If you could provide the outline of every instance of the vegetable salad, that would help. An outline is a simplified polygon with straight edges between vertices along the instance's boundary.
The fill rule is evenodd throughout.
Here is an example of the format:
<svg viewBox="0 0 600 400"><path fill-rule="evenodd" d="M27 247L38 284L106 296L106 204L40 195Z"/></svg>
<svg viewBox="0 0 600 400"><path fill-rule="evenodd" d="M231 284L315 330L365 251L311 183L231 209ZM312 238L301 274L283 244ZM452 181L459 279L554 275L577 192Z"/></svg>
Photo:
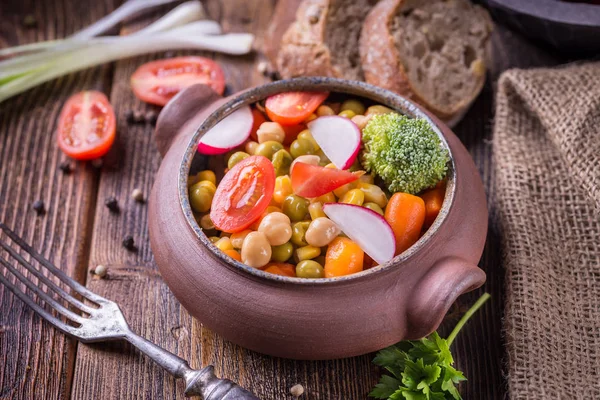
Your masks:
<svg viewBox="0 0 600 400"><path fill-rule="evenodd" d="M269 97L266 101L234 112L216 125L201 138L197 151L209 155L224 154L226 165L223 178L218 182L216 171L204 170L188 177L189 200L198 223L218 249L237 261L273 274L304 278L328 278L356 273L388 261L413 245L435 220L441 208L445 194L445 177L450 156L426 121L405 117L382 105L366 105L362 100L352 98L336 103L328 93L304 92L288 92Z"/></svg>

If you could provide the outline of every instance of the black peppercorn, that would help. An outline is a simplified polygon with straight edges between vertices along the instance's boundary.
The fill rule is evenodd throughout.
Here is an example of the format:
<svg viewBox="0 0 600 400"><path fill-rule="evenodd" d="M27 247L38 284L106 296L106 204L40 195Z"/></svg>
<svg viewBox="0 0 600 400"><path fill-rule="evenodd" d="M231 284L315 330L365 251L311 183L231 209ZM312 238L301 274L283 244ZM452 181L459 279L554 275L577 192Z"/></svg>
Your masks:
<svg viewBox="0 0 600 400"><path fill-rule="evenodd" d="M119 207L117 199L113 196L111 196L105 200L105 205L111 212L118 213L119 211Z"/></svg>
<svg viewBox="0 0 600 400"><path fill-rule="evenodd" d="M131 124L131 123L135 122L134 119L134 112L131 110L127 110L125 114L125 116L127 123Z"/></svg>
<svg viewBox="0 0 600 400"><path fill-rule="evenodd" d="M145 116L145 118L146 122L152 125L155 125L157 120L157 116L156 112L152 111L148 111Z"/></svg>
<svg viewBox="0 0 600 400"><path fill-rule="evenodd" d="M138 123L143 122L145 121L145 117L143 113L141 111L137 110L136 110L134 111L133 112L133 118L134 122Z"/></svg>
<svg viewBox="0 0 600 400"><path fill-rule="evenodd" d="M33 204L33 208L38 215L43 215L45 212L45 206L43 201L41 200L36 200Z"/></svg>
<svg viewBox="0 0 600 400"><path fill-rule="evenodd" d="M128 235L127 237L126 235L122 242L123 247L127 249L128 250L133 251L136 249L134 240L132 236Z"/></svg>
<svg viewBox="0 0 600 400"><path fill-rule="evenodd" d="M68 161L63 161L59 166L60 170L65 174L70 174L72 171L71 163Z"/></svg>

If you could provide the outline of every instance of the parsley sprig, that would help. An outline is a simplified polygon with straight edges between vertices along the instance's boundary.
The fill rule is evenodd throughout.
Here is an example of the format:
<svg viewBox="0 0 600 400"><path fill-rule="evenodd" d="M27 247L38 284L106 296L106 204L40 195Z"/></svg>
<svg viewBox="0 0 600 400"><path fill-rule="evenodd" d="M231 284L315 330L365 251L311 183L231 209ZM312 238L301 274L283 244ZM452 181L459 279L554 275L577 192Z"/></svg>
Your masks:
<svg viewBox="0 0 600 400"><path fill-rule="evenodd" d="M415 341L404 341L379 351L373 361L377 365L386 369L392 375L383 375L369 396L379 399L396 400L442 400L451 399L458 400L462 399L455 385L467 379L462 373L452 367L454 361L449 348L459 332L470 318L491 296L486 292L477 301L463 316L450 334L447 339L442 339L436 331L426 338Z"/></svg>

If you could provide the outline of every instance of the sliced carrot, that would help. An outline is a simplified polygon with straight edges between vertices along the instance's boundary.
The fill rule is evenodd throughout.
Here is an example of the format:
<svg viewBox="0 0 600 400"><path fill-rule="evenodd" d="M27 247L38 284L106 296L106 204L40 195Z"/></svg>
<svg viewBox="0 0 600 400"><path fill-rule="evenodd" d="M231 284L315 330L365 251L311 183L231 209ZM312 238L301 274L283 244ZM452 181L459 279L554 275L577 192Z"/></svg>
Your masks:
<svg viewBox="0 0 600 400"><path fill-rule="evenodd" d="M444 200L445 192L445 187L437 187L429 190L420 195L424 202L425 206L425 217L424 226L427 227L431 226L438 215L441 209Z"/></svg>
<svg viewBox="0 0 600 400"><path fill-rule="evenodd" d="M414 244L419 238L420 234L425 218L425 204L422 198L406 193L394 193L390 199L385 210L385 218L390 225L394 233L396 240L396 255L400 254Z"/></svg>
<svg viewBox="0 0 600 400"><path fill-rule="evenodd" d="M364 253L358 244L347 238L343 237L338 237L329 244L327 251L324 269L326 278L347 275L359 272L363 270Z"/></svg>
<svg viewBox="0 0 600 400"><path fill-rule="evenodd" d="M242 262L241 256L239 252L235 250L231 249L223 251L223 252L232 258L240 262Z"/></svg>
<svg viewBox="0 0 600 400"><path fill-rule="evenodd" d="M286 276L291 277L296 277L295 266L291 264L287 263L271 262L266 265L266 266L262 268L263 271L278 275Z"/></svg>

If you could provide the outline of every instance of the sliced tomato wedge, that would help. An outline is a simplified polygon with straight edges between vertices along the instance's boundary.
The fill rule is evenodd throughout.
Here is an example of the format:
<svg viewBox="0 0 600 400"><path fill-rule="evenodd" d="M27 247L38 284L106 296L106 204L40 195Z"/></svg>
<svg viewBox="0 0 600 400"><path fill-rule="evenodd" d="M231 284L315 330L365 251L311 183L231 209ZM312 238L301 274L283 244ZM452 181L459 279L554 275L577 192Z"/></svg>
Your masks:
<svg viewBox="0 0 600 400"><path fill-rule="evenodd" d="M281 93L268 97L265 103L265 106L268 117L274 122L278 122L283 125L295 125L307 119L323 102L328 96L329 92L288 92Z"/></svg>
<svg viewBox="0 0 600 400"><path fill-rule="evenodd" d="M97 91L84 91L71 96L62 108L57 129L57 140L60 148L67 156L80 160L91 160L104 156L110 149L114 142L116 134L116 121L114 111L106 96L102 93Z"/></svg>
<svg viewBox="0 0 600 400"><path fill-rule="evenodd" d="M318 197L328 193L346 184L357 180L360 176L347 171L328 168L299 162L294 165L291 174L291 182L294 193L300 196L310 198Z"/></svg>
<svg viewBox="0 0 600 400"><path fill-rule="evenodd" d="M135 71L131 78L131 86L136 96L143 101L158 105L163 106L180 91L195 84L204 84L209 86L218 94L222 95L225 87L223 71L217 63L208 58L192 56L186 56L153 61L142 65Z"/></svg>
<svg viewBox="0 0 600 400"><path fill-rule="evenodd" d="M225 232L232 233L244 230L260 217L270 203L273 196L275 181L275 171L272 163L265 156L250 156L236 164L223 178L216 190L212 203L210 217L216 228Z"/></svg>
<svg viewBox="0 0 600 400"><path fill-rule="evenodd" d="M253 141L258 141L257 132L257 131L262 123L267 121L267 120L261 111L255 108L252 108L253 124L253 125L250 136Z"/></svg>

